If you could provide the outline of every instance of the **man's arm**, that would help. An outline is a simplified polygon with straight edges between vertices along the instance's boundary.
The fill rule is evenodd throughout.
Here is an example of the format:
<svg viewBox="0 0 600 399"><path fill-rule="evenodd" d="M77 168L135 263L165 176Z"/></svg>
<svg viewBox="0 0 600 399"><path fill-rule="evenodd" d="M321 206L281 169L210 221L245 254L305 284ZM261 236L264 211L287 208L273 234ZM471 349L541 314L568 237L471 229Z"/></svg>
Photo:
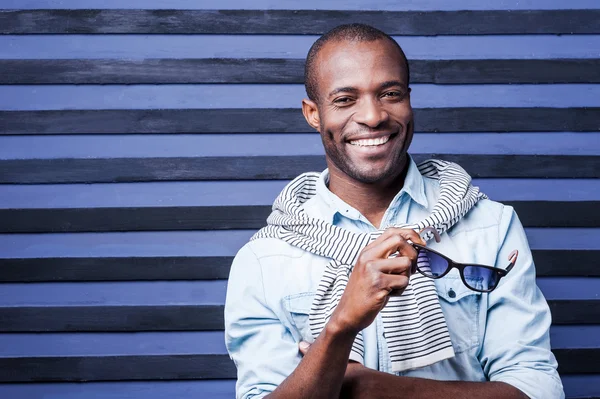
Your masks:
<svg viewBox="0 0 600 399"><path fill-rule="evenodd" d="M389 229L361 252L342 297L331 318L306 355L291 375L268 397L273 398L336 398L340 395L353 342L359 332L370 325L387 302L390 294L400 295L408 284L411 266L416 262L417 254L414 249L406 240L423 243L421 239L413 230ZM400 253L398 257L388 258L394 252Z"/></svg>
<svg viewBox="0 0 600 399"><path fill-rule="evenodd" d="M450 398L458 399L479 397L489 399L527 399L526 395L516 388L503 382L474 382L452 381L441 381L421 378L407 377L401 377L367 368L359 364L355 363L349 365L340 398L364 399L396 399L400 397L413 399Z"/></svg>
<svg viewBox="0 0 600 399"><path fill-rule="evenodd" d="M356 362L350 362L347 367L340 395L341 399L398 399L400 391L403 397L418 399L427 399L446 396L458 399L464 398L483 397L491 399L524 399L529 398L514 386L501 382L479 382L441 381L421 378L401 377L367 368ZM302 342L299 348L301 353L306 357L312 350L312 346Z"/></svg>
<svg viewBox="0 0 600 399"><path fill-rule="evenodd" d="M519 257L516 265L500 282L499 286L488 295L487 321L485 328L485 335L479 354L479 360L486 376L492 381L502 381L518 388L530 397L538 399L553 398L565 398L561 381L557 372L557 362L551 351L549 330L551 323L551 314L547 303L536 283L536 272L526 235L521 223L512 207L504 206L499 233L502 238L495 267L505 267L510 252L515 249L519 249Z"/></svg>

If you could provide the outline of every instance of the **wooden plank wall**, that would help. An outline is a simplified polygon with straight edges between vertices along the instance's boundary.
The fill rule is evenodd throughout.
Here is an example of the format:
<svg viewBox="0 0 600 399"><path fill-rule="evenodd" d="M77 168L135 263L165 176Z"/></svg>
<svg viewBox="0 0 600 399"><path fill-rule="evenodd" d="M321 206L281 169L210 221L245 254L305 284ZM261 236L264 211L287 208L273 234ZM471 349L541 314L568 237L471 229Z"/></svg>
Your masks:
<svg viewBox="0 0 600 399"><path fill-rule="evenodd" d="M552 342L568 398L600 397L600 72L600 6L596 0L454 0L291 1L191 0L68 0L1 0L0 5L0 345L0 398L232 398L236 373L223 345L223 309L229 265L237 250L265 220L271 202L286 181L302 171L323 169L323 153L318 135L310 131L301 115L303 58L318 34L339 23L358 21L370 23L396 36L410 59L418 133L412 151L419 160L434 155L462 163L491 198L514 205L524 223L536 259L539 285L553 308Z"/></svg>

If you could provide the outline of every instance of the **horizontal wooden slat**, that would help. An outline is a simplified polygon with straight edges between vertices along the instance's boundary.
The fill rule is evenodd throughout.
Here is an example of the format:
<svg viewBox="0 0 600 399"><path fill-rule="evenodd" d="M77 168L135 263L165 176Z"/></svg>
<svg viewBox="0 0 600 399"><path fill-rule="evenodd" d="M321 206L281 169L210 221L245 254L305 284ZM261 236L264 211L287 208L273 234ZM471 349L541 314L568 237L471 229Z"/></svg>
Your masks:
<svg viewBox="0 0 600 399"><path fill-rule="evenodd" d="M106 332L129 331L197 331L222 330L224 323L222 305L178 305L148 306L144 305L110 306L43 306L0 307L0 332L90 332L95 331ZM552 312L553 323L557 325L570 324L600 324L600 300L550 300L549 304Z"/></svg>
<svg viewBox="0 0 600 399"><path fill-rule="evenodd" d="M559 277L563 276L582 277L600 277L600 268L596 266L599 258L600 260L600 251L596 250L534 250L532 251L538 277Z"/></svg>
<svg viewBox="0 0 600 399"><path fill-rule="evenodd" d="M523 225L527 227L600 227L600 202L594 201L503 201L503 203L514 207Z"/></svg>
<svg viewBox="0 0 600 399"><path fill-rule="evenodd" d="M51 258L0 258L0 282L50 282L73 281L142 281L165 280L202 280L227 279L233 257L200 257L122 257L82 258L75 257ZM600 257L600 251L588 250L532 250L538 277L557 277L561 276L578 277L600 277L600 268L596 267L596 262Z"/></svg>
<svg viewBox="0 0 600 399"><path fill-rule="evenodd" d="M236 378L236 367L227 355L199 354L192 355L155 355L89 356L49 357L28 357L0 358L0 382L84 381L114 381L137 380L176 380L221 379Z"/></svg>
<svg viewBox="0 0 600 399"><path fill-rule="evenodd" d="M107 33L168 34L320 34L340 24L359 22L370 24L392 35L468 35L501 34L587 34L600 33L600 10L544 10L442 11L347 11L325 10L121 10L6 10L0 14L0 34L103 34Z"/></svg>
<svg viewBox="0 0 600 399"><path fill-rule="evenodd" d="M0 282L89 281L138 281L171 280L204 280L227 279L233 257L223 256L218 257L202 256L175 256L171 257L128 257L76 258L0 258Z"/></svg>
<svg viewBox="0 0 600 399"><path fill-rule="evenodd" d="M99 208L59 209L0 209L0 233L51 232L93 232L126 231L217 230L242 229L250 229L259 228L266 225L266 219L270 212L271 206L224 206L188 207Z"/></svg>
<svg viewBox="0 0 600 399"><path fill-rule="evenodd" d="M198 207L192 206L170 207L127 207L48 209L0 209L0 233L84 232L137 231L223 230L238 229L257 229L266 225L266 219L271 211L271 205L257 206L212 206ZM514 206L525 227L600 227L600 202L593 201L568 202L564 201L511 201L504 204Z"/></svg>
<svg viewBox="0 0 600 399"><path fill-rule="evenodd" d="M600 300L550 300L548 301L552 315L552 320L553 324L569 325L580 324L600 324Z"/></svg>
<svg viewBox="0 0 600 399"><path fill-rule="evenodd" d="M292 179L304 172L323 170L326 166L323 156L256 156L252 157L151 158L47 159L17 160L0 160L0 184L77 183L165 181L218 180L281 180ZM486 155L414 154L414 158L417 162L430 158L437 158L459 163L471 176L479 178L600 178L600 156Z"/></svg>
<svg viewBox="0 0 600 399"><path fill-rule="evenodd" d="M162 380L217 379L236 378L236 367L227 355L209 354L193 354L191 355L144 355L93 356L39 357L24 357L0 358L0 382L86 381ZM587 374L600 372L600 348L576 348L574 349L553 349L559 364L559 373L564 374Z"/></svg>
<svg viewBox="0 0 600 399"><path fill-rule="evenodd" d="M0 332L80 332L101 331L105 332L132 331L199 331L222 330L224 323L222 305L184 305L140 306L130 305L126 306L69 306L65 307L53 306L35 307L29 306L0 308Z"/></svg>
<svg viewBox="0 0 600 399"><path fill-rule="evenodd" d="M291 108L259 108L255 109L141 109L119 110L56 110L34 111L0 111L0 134L22 135L33 134L128 134L161 133L288 133L314 132L306 122L300 110ZM415 118L417 122L417 132L519 132L538 131L543 132L566 131L600 131L600 108L537 108L415 108Z"/></svg>
<svg viewBox="0 0 600 399"><path fill-rule="evenodd" d="M0 84L182 84L205 83L304 83L304 59L224 59L156 59L134 60L108 59L62 59L0 60ZM600 59L585 59L499 60L410 60L411 83L465 84L600 83Z"/></svg>
<svg viewBox="0 0 600 399"><path fill-rule="evenodd" d="M559 366L557 371L561 374L593 374L600 373L600 348L575 348L571 349L554 349L552 350L555 355Z"/></svg>

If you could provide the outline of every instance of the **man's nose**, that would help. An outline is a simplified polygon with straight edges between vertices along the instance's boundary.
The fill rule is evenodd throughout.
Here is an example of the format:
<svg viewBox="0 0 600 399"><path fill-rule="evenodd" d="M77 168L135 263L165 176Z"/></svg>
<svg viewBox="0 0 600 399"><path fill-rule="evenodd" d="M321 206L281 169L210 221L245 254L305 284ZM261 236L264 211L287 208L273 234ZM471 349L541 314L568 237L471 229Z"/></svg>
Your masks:
<svg viewBox="0 0 600 399"><path fill-rule="evenodd" d="M384 108L381 103L378 99L365 99L358 104L358 109L354 116L354 118L357 123L365 125L371 128L375 128L388 120L389 116L388 112Z"/></svg>

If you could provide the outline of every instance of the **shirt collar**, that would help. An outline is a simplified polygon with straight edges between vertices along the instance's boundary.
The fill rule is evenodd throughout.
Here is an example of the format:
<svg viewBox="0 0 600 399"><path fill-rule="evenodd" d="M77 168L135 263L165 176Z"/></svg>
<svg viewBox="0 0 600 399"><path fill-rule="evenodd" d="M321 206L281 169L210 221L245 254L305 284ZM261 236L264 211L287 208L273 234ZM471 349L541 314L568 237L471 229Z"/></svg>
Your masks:
<svg viewBox="0 0 600 399"><path fill-rule="evenodd" d="M312 216L318 217L329 223L333 223L336 214L353 219L359 219L361 215L359 211L349 205L328 189L329 175L328 169L325 169L321 174L316 186L316 195L306 202L304 208ZM403 187L390 204L390 208L398 205L404 194L408 195L412 200L425 208L428 208L428 201L425 193L423 177L419 171L416 164L413 159L409 156L408 170L405 179Z"/></svg>

